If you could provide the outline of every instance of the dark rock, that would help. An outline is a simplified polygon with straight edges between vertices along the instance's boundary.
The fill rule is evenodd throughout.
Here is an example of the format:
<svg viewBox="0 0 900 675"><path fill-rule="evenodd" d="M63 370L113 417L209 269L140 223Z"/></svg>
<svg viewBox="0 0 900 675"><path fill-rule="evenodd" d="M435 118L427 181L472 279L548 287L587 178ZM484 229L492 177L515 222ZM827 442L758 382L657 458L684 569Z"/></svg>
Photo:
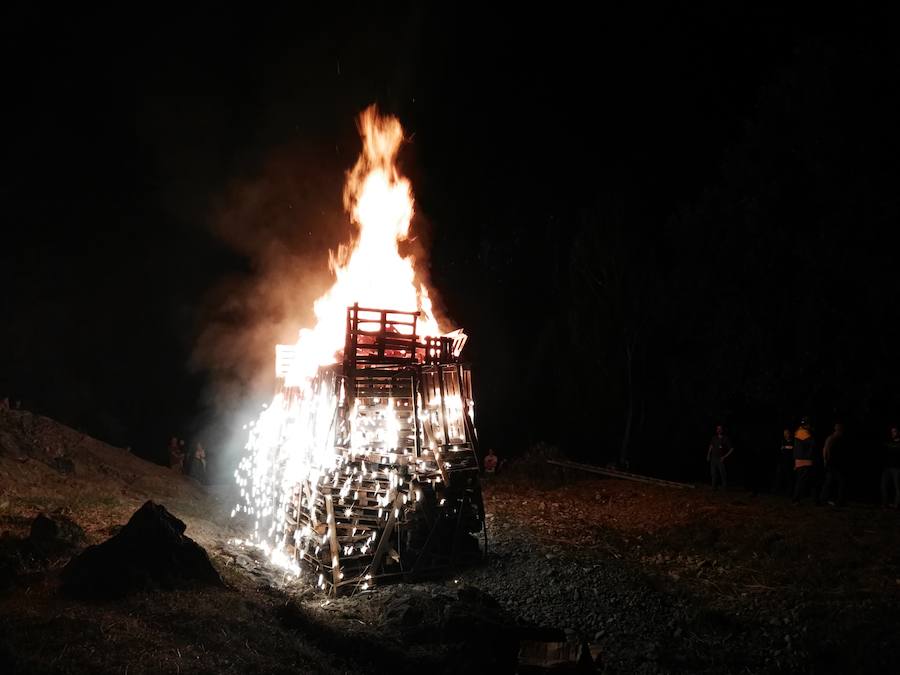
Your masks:
<svg viewBox="0 0 900 675"><path fill-rule="evenodd" d="M444 609L441 624L441 641L445 643L460 642L466 643L516 639L517 633L514 619L502 609L494 598L474 587L466 587L459 590L459 601L447 604Z"/></svg>
<svg viewBox="0 0 900 675"><path fill-rule="evenodd" d="M459 588L457 592L458 599L467 603L478 604L493 609L499 609L500 605L494 598L487 593L476 587L467 585Z"/></svg>
<svg viewBox="0 0 900 675"><path fill-rule="evenodd" d="M12 586L17 575L21 573L23 569L22 553L24 540L14 537L8 532L3 532L0 536L0 590L4 590Z"/></svg>
<svg viewBox="0 0 900 675"><path fill-rule="evenodd" d="M84 531L77 523L60 514L51 514L50 516L40 513L32 522L28 541L33 547L36 554L44 558L60 556L82 547L87 541Z"/></svg>
<svg viewBox="0 0 900 675"><path fill-rule="evenodd" d="M433 642L440 639L440 627L445 606L456 601L452 595L411 588L409 593L398 594L388 600L383 611L384 625L388 632L400 636L405 640L425 642Z"/></svg>
<svg viewBox="0 0 900 675"><path fill-rule="evenodd" d="M424 602L419 599L411 599L393 604L389 604L385 611L385 621L389 624L396 624L399 629L405 634L411 629L422 625L426 620L428 605L435 602L429 598L429 602Z"/></svg>
<svg viewBox="0 0 900 675"><path fill-rule="evenodd" d="M454 665L448 672L463 672L469 670L476 672L515 672L520 636L520 630L513 618L503 610L493 598L476 589L461 589L459 601L448 603L444 608L440 626L440 642L449 648L448 655Z"/></svg>
<svg viewBox="0 0 900 675"><path fill-rule="evenodd" d="M65 457L54 457L50 463L49 461L50 466L60 473L66 475L75 473L75 465L72 459Z"/></svg>
<svg viewBox="0 0 900 675"><path fill-rule="evenodd" d="M126 526L117 534L100 545L88 547L82 554L71 560L62 573L63 591L73 596L86 599L120 597L132 591L158 588L169 589L197 585L223 585L221 578L213 567L205 550L195 542L184 535L185 524L160 505L148 500L131 518Z"/></svg>

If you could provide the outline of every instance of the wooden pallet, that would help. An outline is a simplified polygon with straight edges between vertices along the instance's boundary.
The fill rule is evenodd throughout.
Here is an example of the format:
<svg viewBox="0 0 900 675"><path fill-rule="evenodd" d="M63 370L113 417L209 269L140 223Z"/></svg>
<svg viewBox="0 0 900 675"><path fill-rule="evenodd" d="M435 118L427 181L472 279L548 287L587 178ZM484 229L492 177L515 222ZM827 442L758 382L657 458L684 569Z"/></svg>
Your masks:
<svg viewBox="0 0 900 675"><path fill-rule="evenodd" d="M285 515L285 547L297 561L317 575L318 585L331 594L362 589L387 579L404 578L452 568L459 563L480 558L486 552L487 538L478 471L470 367L457 361L464 334L424 340L415 335L417 313L349 307L343 364L321 368L310 390L338 401L330 427L334 463L318 475L296 485Z"/></svg>

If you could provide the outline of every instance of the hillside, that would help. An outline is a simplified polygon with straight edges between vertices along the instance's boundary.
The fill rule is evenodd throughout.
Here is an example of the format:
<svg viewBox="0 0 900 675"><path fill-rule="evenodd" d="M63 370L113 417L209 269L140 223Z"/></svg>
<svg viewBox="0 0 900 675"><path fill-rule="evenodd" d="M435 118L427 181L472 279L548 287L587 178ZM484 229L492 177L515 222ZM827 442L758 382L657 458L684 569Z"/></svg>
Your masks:
<svg viewBox="0 0 900 675"><path fill-rule="evenodd" d="M102 538L110 525L123 522L144 502L151 498L162 502L188 520L195 536L212 531L210 502L206 491L195 482L164 467L153 464L45 417L28 412L2 410L0 414L0 516L3 529L20 534L36 513L60 510L80 524L92 542Z"/></svg>

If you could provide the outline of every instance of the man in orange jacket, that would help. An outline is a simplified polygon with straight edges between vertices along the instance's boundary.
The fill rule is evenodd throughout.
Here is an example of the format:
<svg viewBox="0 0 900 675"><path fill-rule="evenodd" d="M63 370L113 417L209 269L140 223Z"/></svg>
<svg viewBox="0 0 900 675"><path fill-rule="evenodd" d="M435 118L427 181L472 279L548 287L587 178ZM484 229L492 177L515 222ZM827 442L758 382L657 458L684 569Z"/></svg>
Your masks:
<svg viewBox="0 0 900 675"><path fill-rule="evenodd" d="M797 505L809 490L809 483L814 461L814 440L808 418L803 416L800 425L794 435L794 457L795 487L793 497L793 503Z"/></svg>

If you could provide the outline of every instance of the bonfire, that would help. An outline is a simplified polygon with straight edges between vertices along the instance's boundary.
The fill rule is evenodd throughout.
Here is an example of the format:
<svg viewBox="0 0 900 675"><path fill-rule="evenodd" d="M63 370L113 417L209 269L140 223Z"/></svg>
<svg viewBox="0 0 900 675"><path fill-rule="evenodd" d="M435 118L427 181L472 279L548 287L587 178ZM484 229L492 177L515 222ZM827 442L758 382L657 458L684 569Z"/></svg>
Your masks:
<svg viewBox="0 0 900 675"><path fill-rule="evenodd" d="M334 285L314 303L315 326L301 330L296 344L275 347L278 388L272 402L251 426L245 455L235 474L242 500L232 513L246 512L254 526L245 542L264 549L273 561L298 575L307 570L321 589L330 593L368 589L378 580L432 574L484 555L487 545L477 460L471 370L460 358L467 337L461 329L450 330L436 319L427 286L417 279L413 257L401 255L398 245L409 237L413 206L411 185L397 170L396 159L404 134L398 119L381 116L373 106L359 116L363 150L345 185L344 204L358 232L354 240L329 255Z"/></svg>

